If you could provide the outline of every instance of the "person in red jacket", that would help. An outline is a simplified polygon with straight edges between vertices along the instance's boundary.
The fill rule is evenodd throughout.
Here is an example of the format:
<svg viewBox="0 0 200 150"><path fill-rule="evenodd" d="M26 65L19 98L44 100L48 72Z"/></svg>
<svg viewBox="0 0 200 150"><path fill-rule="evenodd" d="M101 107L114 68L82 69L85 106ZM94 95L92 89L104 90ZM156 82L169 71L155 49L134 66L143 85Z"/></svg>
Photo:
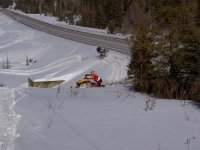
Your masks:
<svg viewBox="0 0 200 150"><path fill-rule="evenodd" d="M90 78L94 80L97 86L101 86L102 80L97 73L94 72L96 71L91 71L91 74L88 74L86 75L92 77Z"/></svg>

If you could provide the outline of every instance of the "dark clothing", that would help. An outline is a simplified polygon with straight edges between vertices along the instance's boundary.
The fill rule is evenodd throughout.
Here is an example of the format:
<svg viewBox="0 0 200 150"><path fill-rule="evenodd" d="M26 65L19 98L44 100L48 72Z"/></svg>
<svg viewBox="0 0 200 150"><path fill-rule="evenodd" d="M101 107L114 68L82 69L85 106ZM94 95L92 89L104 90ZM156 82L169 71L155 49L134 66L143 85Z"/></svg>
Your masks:
<svg viewBox="0 0 200 150"><path fill-rule="evenodd" d="M101 77L99 81L96 81L97 85L97 86L101 86L102 81Z"/></svg>

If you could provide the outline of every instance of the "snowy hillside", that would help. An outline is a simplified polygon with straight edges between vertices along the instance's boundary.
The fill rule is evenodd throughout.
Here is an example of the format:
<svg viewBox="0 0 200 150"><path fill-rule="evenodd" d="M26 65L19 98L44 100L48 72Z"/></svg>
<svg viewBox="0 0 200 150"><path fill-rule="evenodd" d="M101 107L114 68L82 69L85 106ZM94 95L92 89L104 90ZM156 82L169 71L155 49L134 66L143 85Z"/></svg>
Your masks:
<svg viewBox="0 0 200 150"><path fill-rule="evenodd" d="M139 150L200 150L200 114L199 107L189 101L187 102L172 100L158 100L142 94L131 91L129 85L110 85L104 88L72 88L77 80L82 78L84 74L94 70L102 77L104 84L123 81L126 77L127 68L130 58L126 55L115 52L109 52L108 56L103 59L99 57L96 51L96 47L67 40L34 30L15 21L0 13L0 68L4 68L3 67L8 59L10 68L11 69L0 69L0 84L4 87L0 87L0 150L61 150L65 149L70 150L128 150L132 149ZM34 80L66 80L61 86L50 89L34 88L29 88L27 82L28 76ZM26 58L34 60L28 66L26 63Z"/></svg>

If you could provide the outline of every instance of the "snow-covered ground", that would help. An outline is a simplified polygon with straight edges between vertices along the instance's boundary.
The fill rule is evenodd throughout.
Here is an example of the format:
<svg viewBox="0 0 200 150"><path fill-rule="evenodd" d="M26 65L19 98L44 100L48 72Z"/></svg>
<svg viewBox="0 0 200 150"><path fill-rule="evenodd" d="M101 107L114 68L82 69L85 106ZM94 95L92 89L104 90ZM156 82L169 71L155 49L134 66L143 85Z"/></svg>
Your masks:
<svg viewBox="0 0 200 150"><path fill-rule="evenodd" d="M82 78L84 74L94 70L102 77L104 84L122 81L126 78L127 66L130 59L128 56L115 52L110 52L108 56L102 59L98 56L95 46L86 45L56 37L30 28L15 21L0 13L0 68L3 66L8 58L11 69L0 69L0 84L6 86L0 88L0 150L61 150L65 149L70 150L129 150L133 149L138 150L200 150L200 109L192 103L174 100L160 100L151 98L146 95L131 91L129 85L110 85L103 88L73 88L77 80ZM28 77L37 80L54 80L61 79L66 81L61 86L50 89L34 88L29 88L27 82ZM32 59L37 62L26 65L26 58Z"/></svg>

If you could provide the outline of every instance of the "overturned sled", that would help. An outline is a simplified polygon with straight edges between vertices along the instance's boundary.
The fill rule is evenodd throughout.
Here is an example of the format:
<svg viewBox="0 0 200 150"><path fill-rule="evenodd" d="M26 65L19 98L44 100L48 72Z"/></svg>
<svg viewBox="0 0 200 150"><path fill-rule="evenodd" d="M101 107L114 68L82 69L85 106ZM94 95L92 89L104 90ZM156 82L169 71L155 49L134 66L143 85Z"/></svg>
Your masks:
<svg viewBox="0 0 200 150"><path fill-rule="evenodd" d="M58 85L59 85L65 81L66 80L62 80L50 81L34 81L29 78L28 79L28 83L29 87L33 87L48 88L52 88Z"/></svg>

